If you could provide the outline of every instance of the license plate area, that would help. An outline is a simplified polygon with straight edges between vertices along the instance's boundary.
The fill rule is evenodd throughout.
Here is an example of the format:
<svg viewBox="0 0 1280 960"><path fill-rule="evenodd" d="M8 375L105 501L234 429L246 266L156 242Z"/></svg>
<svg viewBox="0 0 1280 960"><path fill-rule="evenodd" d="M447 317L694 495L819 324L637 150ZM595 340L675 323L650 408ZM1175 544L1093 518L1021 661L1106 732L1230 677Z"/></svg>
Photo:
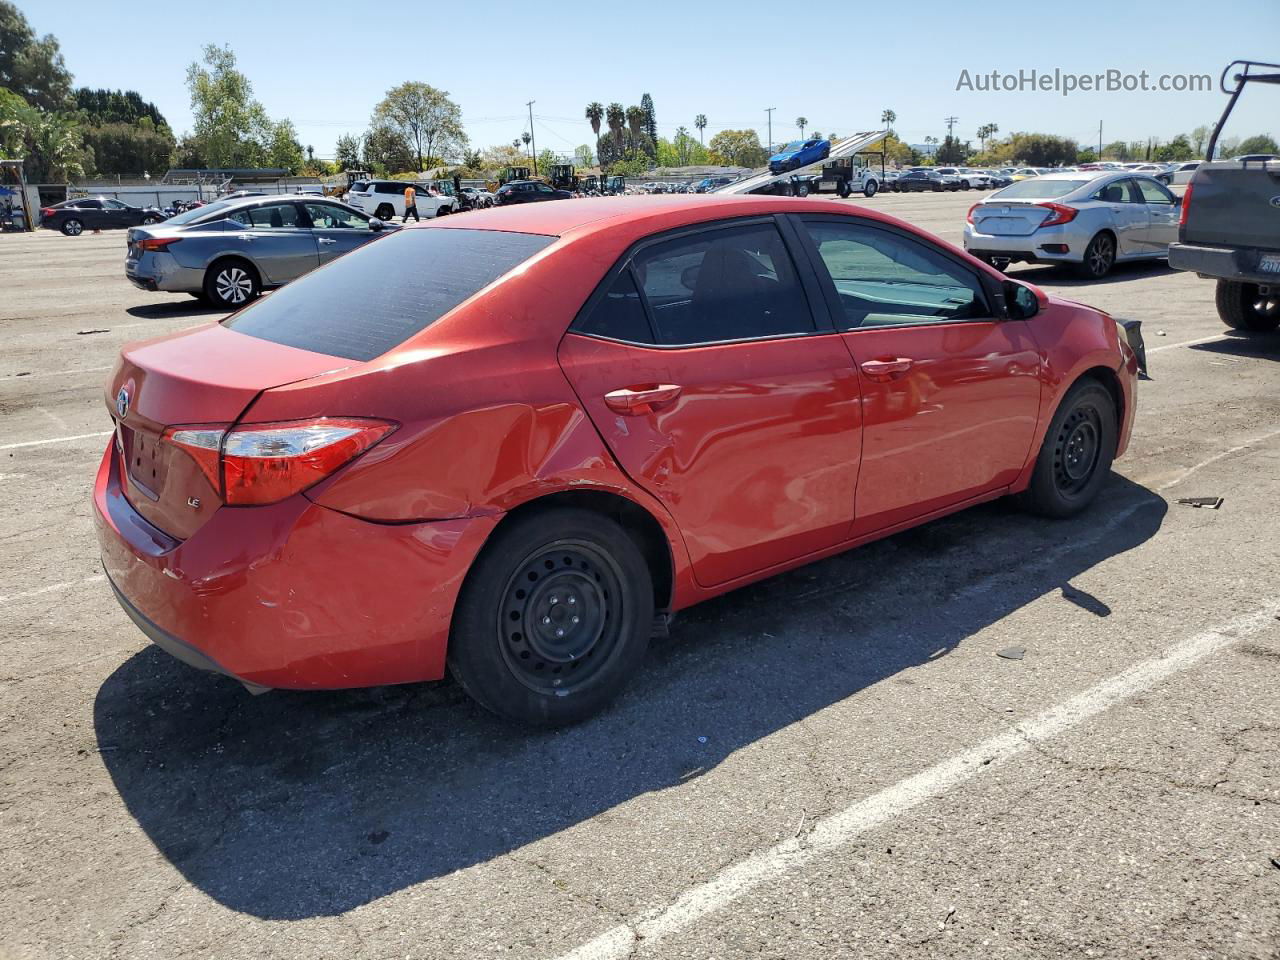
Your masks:
<svg viewBox="0 0 1280 960"><path fill-rule="evenodd" d="M118 423L117 428L117 444L129 479L134 487L150 499L156 501L164 487L167 463L157 434Z"/></svg>
<svg viewBox="0 0 1280 960"><path fill-rule="evenodd" d="M1280 254L1264 254L1260 257L1259 264L1259 272L1280 274Z"/></svg>

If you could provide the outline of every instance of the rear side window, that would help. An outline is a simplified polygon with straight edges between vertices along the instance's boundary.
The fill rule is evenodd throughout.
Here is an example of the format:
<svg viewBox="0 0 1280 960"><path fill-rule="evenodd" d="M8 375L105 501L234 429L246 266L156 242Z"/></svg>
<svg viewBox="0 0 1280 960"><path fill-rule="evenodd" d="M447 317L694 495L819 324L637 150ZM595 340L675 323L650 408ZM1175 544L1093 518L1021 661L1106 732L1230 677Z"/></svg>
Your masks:
<svg viewBox="0 0 1280 960"><path fill-rule="evenodd" d="M225 323L232 330L277 343L357 361L372 360L408 339L554 241L552 236L465 229L414 229L391 234L367 244L258 301Z"/></svg>
<svg viewBox="0 0 1280 960"><path fill-rule="evenodd" d="M630 269L626 268L618 276L600 300L594 305L589 314L575 325L575 332L635 343L653 343L653 338L644 307Z"/></svg>

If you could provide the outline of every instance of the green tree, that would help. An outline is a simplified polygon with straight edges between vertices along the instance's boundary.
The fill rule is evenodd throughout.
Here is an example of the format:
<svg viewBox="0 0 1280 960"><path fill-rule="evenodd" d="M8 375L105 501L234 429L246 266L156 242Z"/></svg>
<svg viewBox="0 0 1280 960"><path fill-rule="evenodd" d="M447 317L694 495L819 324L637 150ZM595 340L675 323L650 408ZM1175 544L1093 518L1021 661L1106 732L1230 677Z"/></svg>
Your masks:
<svg viewBox="0 0 1280 960"><path fill-rule="evenodd" d="M1191 159L1197 154L1186 134L1179 134L1168 143L1162 145L1154 151L1154 159L1163 162L1183 161Z"/></svg>
<svg viewBox="0 0 1280 960"><path fill-rule="evenodd" d="M5 89L21 97L31 107L46 111L58 111L69 108L72 77L66 67L56 39L51 34L38 38L20 10L10 0L0 0L0 89Z"/></svg>
<svg viewBox="0 0 1280 960"><path fill-rule="evenodd" d="M87 122L96 124L107 123L135 123L147 119L155 130L167 130L169 125L154 103L143 101L139 92L81 87L73 92L76 109L80 111Z"/></svg>
<svg viewBox="0 0 1280 960"><path fill-rule="evenodd" d="M166 127L163 133L142 125L150 122L146 118L136 123L108 123L80 127L85 145L93 151L93 172L102 175L120 175L139 176L145 172L164 172L171 164L176 143Z"/></svg>
<svg viewBox="0 0 1280 960"><path fill-rule="evenodd" d="M585 112L585 116L592 128L594 137L598 140L602 123L605 113L604 108L599 102L593 101L587 105Z"/></svg>
<svg viewBox="0 0 1280 960"><path fill-rule="evenodd" d="M709 146L712 162L735 166L754 167L763 165L767 160L767 155L760 142L758 133L753 129L744 130L723 130L712 136Z"/></svg>
<svg viewBox="0 0 1280 960"><path fill-rule="evenodd" d="M297 138L296 129L290 120L284 119L272 124L266 146L266 161L268 166L287 169L291 175L298 173L304 162L303 149Z"/></svg>
<svg viewBox="0 0 1280 960"><path fill-rule="evenodd" d="M25 160L24 169L29 182L64 182L70 178L82 176L92 167L92 150L85 147L80 127L70 115L39 110L11 91L0 88L0 149L8 155L21 157Z"/></svg>
<svg viewBox="0 0 1280 960"><path fill-rule="evenodd" d="M574 152L575 158L578 165L584 168L589 168L593 166L595 161L593 149L587 144L582 144L577 147Z"/></svg>
<svg viewBox="0 0 1280 960"><path fill-rule="evenodd" d="M699 138L699 142L703 144L703 133L708 124L706 115L700 113L695 117L694 126L698 130Z"/></svg>
<svg viewBox="0 0 1280 960"><path fill-rule="evenodd" d="M1195 157L1203 157L1205 147L1212 130L1211 126L1202 124L1192 130L1189 138L1193 148Z"/></svg>
<svg viewBox="0 0 1280 960"><path fill-rule="evenodd" d="M643 133L643 130L646 119L646 115L642 108L635 106L631 106L626 109L625 114L628 131L631 137L633 143L638 142Z"/></svg>
<svg viewBox="0 0 1280 960"><path fill-rule="evenodd" d="M412 146L417 157L419 169L423 169L428 158L455 157L469 144L462 125L461 110L449 97L448 93L421 82L410 81L389 90L374 110L374 120L394 129Z"/></svg>
<svg viewBox="0 0 1280 960"><path fill-rule="evenodd" d="M335 163L339 170L351 170L358 169L361 164L361 146L360 139L350 134L343 134L338 138L335 148Z"/></svg>
<svg viewBox="0 0 1280 960"><path fill-rule="evenodd" d="M1009 156L1012 161L1032 166L1055 166L1075 163L1079 147L1075 140L1048 134L1018 132L1011 135L1008 145Z"/></svg>
<svg viewBox="0 0 1280 960"><path fill-rule="evenodd" d="M413 148L399 131L385 124L375 122L365 134L363 144L363 161L365 167L381 175L404 172L418 169Z"/></svg>
<svg viewBox="0 0 1280 960"><path fill-rule="evenodd" d="M1278 154L1280 150L1275 139L1265 133L1246 138L1240 142L1234 155L1238 156L1256 154Z"/></svg>
<svg viewBox="0 0 1280 960"><path fill-rule="evenodd" d="M203 48L203 65L193 62L187 70L187 85L190 91L194 123L193 144L207 165L214 167L254 167L263 165L273 133L273 126L263 107L252 95L252 86L247 77L236 68L236 58L229 46L219 47L210 43Z"/></svg>
<svg viewBox="0 0 1280 960"><path fill-rule="evenodd" d="M808 125L808 121L806 117L800 116L796 118L795 123L799 130L801 139L804 139L804 133L805 129Z"/></svg>
<svg viewBox="0 0 1280 960"><path fill-rule="evenodd" d="M643 128L651 143L656 144L658 139L656 117L652 97L647 92L642 95L639 108L644 112Z"/></svg>
<svg viewBox="0 0 1280 960"><path fill-rule="evenodd" d="M982 152L985 153L987 148L987 140L999 132L999 128L997 124L993 123L988 123L979 127L976 131L981 143Z"/></svg>
<svg viewBox="0 0 1280 960"><path fill-rule="evenodd" d="M894 132L893 126L897 119L896 112L891 109L886 109L882 111L881 122L890 133Z"/></svg>

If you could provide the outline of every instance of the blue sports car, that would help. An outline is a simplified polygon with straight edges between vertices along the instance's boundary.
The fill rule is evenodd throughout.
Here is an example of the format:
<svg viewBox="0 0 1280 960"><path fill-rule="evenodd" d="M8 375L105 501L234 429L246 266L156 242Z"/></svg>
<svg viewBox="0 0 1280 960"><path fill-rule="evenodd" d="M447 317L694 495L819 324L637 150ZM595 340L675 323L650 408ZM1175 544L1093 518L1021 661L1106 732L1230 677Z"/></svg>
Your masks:
<svg viewBox="0 0 1280 960"><path fill-rule="evenodd" d="M831 146L830 140L822 139L811 139L803 141L795 141L788 144L769 159L770 172L776 174L806 166L828 158Z"/></svg>

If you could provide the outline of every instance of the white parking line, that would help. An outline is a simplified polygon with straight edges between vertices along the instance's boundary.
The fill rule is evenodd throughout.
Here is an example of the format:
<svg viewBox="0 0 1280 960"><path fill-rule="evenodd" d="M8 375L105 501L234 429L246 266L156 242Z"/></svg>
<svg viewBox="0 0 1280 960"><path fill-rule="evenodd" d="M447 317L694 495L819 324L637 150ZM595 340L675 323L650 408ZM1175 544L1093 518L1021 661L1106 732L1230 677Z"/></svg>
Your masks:
<svg viewBox="0 0 1280 960"><path fill-rule="evenodd" d="M1156 488L1160 491L1166 490L1182 482L1201 469L1234 454L1250 448L1267 440L1280 436L1280 428L1214 455L1188 468L1174 480L1165 483Z"/></svg>
<svg viewBox="0 0 1280 960"><path fill-rule="evenodd" d="M112 431L100 431L86 434L4 444L0 444L0 451L67 442L71 442L86 439L109 436Z"/></svg>
<svg viewBox="0 0 1280 960"><path fill-rule="evenodd" d="M1148 355L1176 348L1204 343L1219 341L1229 339L1220 334L1213 335L1171 344L1168 344L1146 350Z"/></svg>
<svg viewBox="0 0 1280 960"><path fill-rule="evenodd" d="M1056 737L1113 706L1151 688L1242 639L1276 627L1275 618L1280 612L1280 600L1272 600L1256 611L1182 641L1159 656L1144 661L1019 724L1009 730L857 802L819 821L808 835L790 839L754 854L679 895L671 905L615 927L564 955L559 960L621 960L642 946L649 949L658 941L671 936L728 905L767 881L776 881L785 874L800 869L816 857L846 845L860 835L890 821L978 775L996 763L1007 761L1030 750L1034 744Z"/></svg>
<svg viewBox="0 0 1280 960"><path fill-rule="evenodd" d="M38 589L0 597L0 604L26 599L51 593L74 587L100 582L106 579L104 574L97 575L77 580L55 583Z"/></svg>

